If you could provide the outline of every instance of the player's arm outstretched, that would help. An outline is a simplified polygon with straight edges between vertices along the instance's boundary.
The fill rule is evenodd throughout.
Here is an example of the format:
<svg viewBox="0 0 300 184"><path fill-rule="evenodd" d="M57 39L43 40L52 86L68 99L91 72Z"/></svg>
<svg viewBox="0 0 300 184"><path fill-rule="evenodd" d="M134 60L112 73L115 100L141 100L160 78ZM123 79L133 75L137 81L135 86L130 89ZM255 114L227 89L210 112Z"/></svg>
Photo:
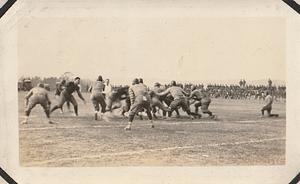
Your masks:
<svg viewBox="0 0 300 184"><path fill-rule="evenodd" d="M79 91L81 90L77 90L77 93L80 99L85 103L86 103L86 102L81 92Z"/></svg>
<svg viewBox="0 0 300 184"><path fill-rule="evenodd" d="M28 104L29 99L33 94L33 89L31 89L27 94L25 97L25 106L29 105Z"/></svg>
<svg viewBox="0 0 300 184"><path fill-rule="evenodd" d="M154 91L154 93L158 96L164 96L170 93L170 88L168 88L168 89L162 92L158 93Z"/></svg>
<svg viewBox="0 0 300 184"><path fill-rule="evenodd" d="M187 97L189 97L189 94L185 91L182 89L181 88L182 93Z"/></svg>

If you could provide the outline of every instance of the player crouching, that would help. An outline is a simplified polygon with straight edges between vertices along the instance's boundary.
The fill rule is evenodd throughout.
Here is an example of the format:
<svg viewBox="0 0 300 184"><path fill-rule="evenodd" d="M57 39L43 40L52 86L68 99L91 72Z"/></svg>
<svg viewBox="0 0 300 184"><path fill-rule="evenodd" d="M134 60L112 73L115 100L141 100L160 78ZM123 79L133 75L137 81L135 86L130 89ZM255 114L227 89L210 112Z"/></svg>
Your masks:
<svg viewBox="0 0 300 184"><path fill-rule="evenodd" d="M211 100L209 96L205 93L203 89L201 90L196 89L195 85L194 87L193 85L191 88L192 91L190 95L190 98L194 100L191 104L196 103L194 104L195 108L195 113L197 116L199 109L200 106L201 108L201 110L203 114L208 114L210 119L216 118L216 116L208 109L211 102Z"/></svg>
<svg viewBox="0 0 300 184"><path fill-rule="evenodd" d="M48 123L53 124L53 123L50 119L50 108L51 102L48 96L48 94L47 90L44 89L44 85L42 84L38 84L37 87L35 87L29 91L27 95L25 97L25 103L26 107L25 114L25 120L21 122L23 123L21 124L27 124L28 122L29 116L31 111L36 105L40 104L43 108L48 120Z"/></svg>
<svg viewBox="0 0 300 184"><path fill-rule="evenodd" d="M140 83L138 85L138 79L134 79L133 84L129 89L129 93L130 99L131 105L132 103L129 113L129 120L128 125L123 129L127 130L131 130L131 126L135 115L143 109L146 109L146 112L149 119L151 123L151 127L154 128L154 124L153 124L151 111L150 104L150 96L149 96L147 87L144 84Z"/></svg>
<svg viewBox="0 0 300 184"><path fill-rule="evenodd" d="M168 117L170 118L172 114L172 112L180 107L187 113L190 118L190 119L194 119L194 118L191 113L188 100L186 96L188 95L181 87L177 86L175 81L171 81L171 87L170 87L164 91L159 93L154 93L158 96L164 96L170 94L173 98L174 99L171 103L169 109L170 107L170 111L168 113Z"/></svg>
<svg viewBox="0 0 300 184"><path fill-rule="evenodd" d="M264 114L264 111L267 111L268 115L268 117L279 117L279 115L277 114L271 114L273 101L273 98L268 91L265 94L265 101L266 103L261 110L262 116L263 118Z"/></svg>
<svg viewBox="0 0 300 184"><path fill-rule="evenodd" d="M72 81L67 83L66 86L61 93L59 100L59 103L52 108L50 112L52 112L51 113L57 109L61 109L64 104L64 103L68 101L72 103L74 107L75 116L78 116L78 106L77 102L72 94L73 93L76 91L79 97L80 98L81 98L84 103L85 104L86 104L85 100L80 91L79 85L80 83L80 79L81 78L77 77Z"/></svg>

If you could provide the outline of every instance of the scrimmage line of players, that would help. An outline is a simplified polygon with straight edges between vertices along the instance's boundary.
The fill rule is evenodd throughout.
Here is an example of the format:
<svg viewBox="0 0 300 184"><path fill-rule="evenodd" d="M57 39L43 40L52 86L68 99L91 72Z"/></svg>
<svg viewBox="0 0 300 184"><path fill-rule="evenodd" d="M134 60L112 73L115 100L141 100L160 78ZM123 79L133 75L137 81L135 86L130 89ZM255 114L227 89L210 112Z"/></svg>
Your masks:
<svg viewBox="0 0 300 184"><path fill-rule="evenodd" d="M156 117L157 108L162 109L164 118L168 112L168 117L172 117L172 112L174 111L179 115L178 109L181 108L186 112L190 119L194 119L194 117L202 117L199 113L199 108L200 106L203 114L208 114L209 118L216 118L208 108L211 102L209 95L203 90L198 89L194 86L191 87L191 93L189 94L177 85L175 81L171 81L170 87L166 89L162 88L159 83L155 83L153 89L149 90L147 86L144 84L142 79L134 79L131 85L122 96L125 101L122 114L127 111L128 111L129 120L127 126L123 129L127 130L131 130L132 123L136 115L143 111L145 111L151 124L151 127L154 128L153 120L152 116ZM60 86L61 89L56 92L58 99L58 103L51 108L50 109L51 103L47 90L45 90L43 84L39 84L28 92L28 93L25 97L25 119L21 124L27 124L31 110L38 104L42 106L50 124L54 123L50 118L50 113L58 109L62 109L65 102L73 104L75 116L78 116L78 105L73 95L76 91L81 100L86 103L84 98L80 91L79 85L80 83L80 78L76 77L73 81L67 82L63 81ZM99 115L101 118L105 112L112 110L112 105L114 102L114 95L108 80L105 83L100 75L89 90L91 93L91 100L93 104L95 112L95 120L97 120ZM278 117L278 114L271 114L273 99L267 90L266 95L266 103L261 110L262 116L264 116L264 112L267 111L269 117L275 116ZM195 112L191 112L190 105L195 105Z"/></svg>

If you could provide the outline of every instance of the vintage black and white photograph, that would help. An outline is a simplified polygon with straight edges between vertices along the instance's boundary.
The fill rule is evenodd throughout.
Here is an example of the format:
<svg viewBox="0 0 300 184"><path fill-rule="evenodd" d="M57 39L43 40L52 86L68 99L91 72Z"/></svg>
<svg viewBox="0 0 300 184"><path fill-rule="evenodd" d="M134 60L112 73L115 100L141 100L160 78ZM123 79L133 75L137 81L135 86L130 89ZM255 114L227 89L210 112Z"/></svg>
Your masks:
<svg viewBox="0 0 300 184"><path fill-rule="evenodd" d="M137 166L261 166L284 165L286 156L286 55L285 45L286 39L285 18L183 18L179 17L167 18L110 18L23 18L18 23L18 85L19 143L20 165L26 167L90 167Z"/></svg>

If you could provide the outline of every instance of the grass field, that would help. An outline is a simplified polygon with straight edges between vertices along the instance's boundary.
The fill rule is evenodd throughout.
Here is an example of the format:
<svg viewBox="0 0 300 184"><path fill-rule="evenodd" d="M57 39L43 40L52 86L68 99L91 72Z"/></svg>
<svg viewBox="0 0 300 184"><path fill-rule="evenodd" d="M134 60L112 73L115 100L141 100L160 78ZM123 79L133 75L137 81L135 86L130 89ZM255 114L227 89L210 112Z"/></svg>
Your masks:
<svg viewBox="0 0 300 184"><path fill-rule="evenodd" d="M123 131L124 127L127 123L127 119L117 116L109 116L110 122L102 120L97 121L93 120L93 107L89 100L89 94L83 94L88 102L85 106L75 94L75 97L79 104L79 117L74 117L72 112L68 112L64 106L66 112L60 114L59 109L52 114L52 120L59 123L52 125L47 123L43 110L39 105L33 110L28 124L19 124L20 142L20 161L22 166L63 167L76 167L87 166L91 167L112 166L195 166L260 165L281 165L285 163L285 135L286 127L285 102L275 102L273 106L274 113L279 113L280 118L261 118L260 111L263 102L254 100L235 100L213 99L210 107L211 111L218 115L218 120L211 120L205 117L193 120L188 119L182 111L182 118L174 118L167 120L159 119L155 121L155 128L151 130L149 121L136 118L131 131ZM19 92L19 123L24 119L24 92ZM57 104L51 92L52 104Z"/></svg>

